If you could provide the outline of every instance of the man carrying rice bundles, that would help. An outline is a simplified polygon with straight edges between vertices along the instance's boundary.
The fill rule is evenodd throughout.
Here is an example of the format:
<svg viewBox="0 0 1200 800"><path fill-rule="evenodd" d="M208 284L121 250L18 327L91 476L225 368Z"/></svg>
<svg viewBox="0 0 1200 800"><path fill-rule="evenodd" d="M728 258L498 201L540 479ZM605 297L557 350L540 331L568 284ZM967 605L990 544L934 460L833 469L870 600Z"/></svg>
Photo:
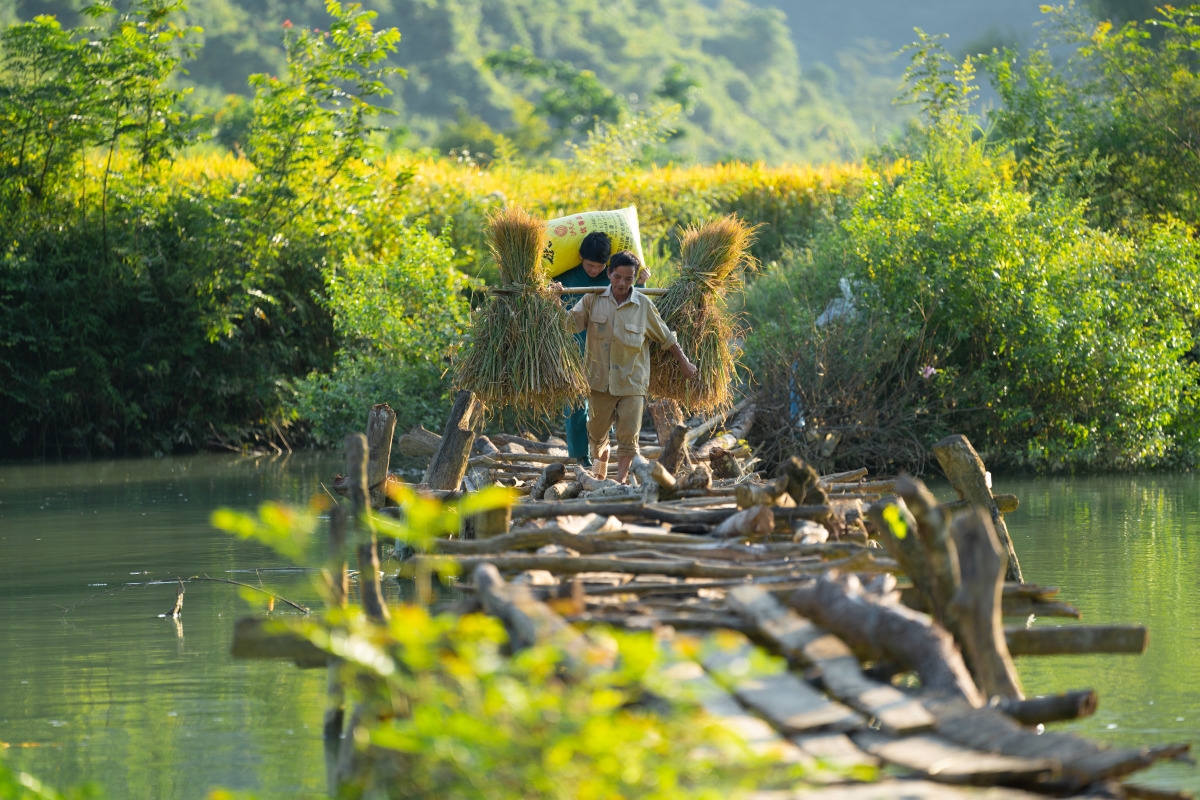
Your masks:
<svg viewBox="0 0 1200 800"><path fill-rule="evenodd" d="M649 339L671 353L678 362L681 372L690 380L699 372L679 346L675 333L668 329L653 302L633 285L641 264L632 251L622 251L612 256L606 269L611 285L601 294L586 294L571 310L571 320L577 332L587 331L585 363L589 394L588 440L594 475L605 479L610 458L609 429L615 424L617 440L617 481L624 483L634 458L638 453L638 440L650 377ZM552 283L551 290L562 291L562 284Z"/></svg>

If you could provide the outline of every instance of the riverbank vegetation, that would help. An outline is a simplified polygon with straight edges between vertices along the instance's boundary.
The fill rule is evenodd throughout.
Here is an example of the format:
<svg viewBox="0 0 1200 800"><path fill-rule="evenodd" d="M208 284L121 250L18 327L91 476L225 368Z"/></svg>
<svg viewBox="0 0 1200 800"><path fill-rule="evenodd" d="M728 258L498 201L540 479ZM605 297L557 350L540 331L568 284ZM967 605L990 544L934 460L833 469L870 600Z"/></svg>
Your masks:
<svg viewBox="0 0 1200 800"><path fill-rule="evenodd" d="M177 79L198 33L176 23L184 8L171 0L147 0L123 14L98 6L86 30L65 29L50 17L8 26L1 38L0 222L6 233L0 264L0 454L11 457L157 452L270 441L277 447L335 443L378 401L398 409L400 427L441 422L451 348L463 341L474 291L493 278L482 237L486 214L509 203L547 219L578 210L638 205L646 254L660 284L670 279L680 228L731 212L762 226L753 253L763 265L745 294L747 380L765 394L757 436L823 466L921 467L927 445L947 430L966 433L996 466L1042 470L1192 467L1200 457L1196 309L1200 177L1196 10L1167 10L1154 27L1132 23L1118 28L1060 11L1051 43L1070 45L1075 57L1060 64L1043 51L995 53L959 64L928 38L916 44L907 86L924 115L905 137L861 162L797 168L733 162L711 166L663 164L663 144L681 124L684 97L620 111L546 156L499 136L487 161L392 148L375 126L400 75L392 66L398 32L376 29L364 10L330 3L323 29L285 28L286 67L250 78L250 99L210 116L197 113ZM975 62L997 89L1003 105L982 124L971 105Z"/></svg>

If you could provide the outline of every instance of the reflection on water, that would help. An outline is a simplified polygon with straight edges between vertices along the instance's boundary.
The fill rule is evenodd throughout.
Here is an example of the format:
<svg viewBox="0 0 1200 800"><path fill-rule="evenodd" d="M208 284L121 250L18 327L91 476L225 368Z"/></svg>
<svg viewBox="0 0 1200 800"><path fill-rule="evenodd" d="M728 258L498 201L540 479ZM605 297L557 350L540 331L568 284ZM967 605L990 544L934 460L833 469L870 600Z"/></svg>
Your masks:
<svg viewBox="0 0 1200 800"><path fill-rule="evenodd" d="M180 620L158 617L173 608L179 576L206 575L259 584L303 604L317 602L306 575L292 572L230 572L284 566L268 549L211 530L207 517L221 504L252 510L261 500L307 501L341 465L336 456L301 456L274 461L200 455L193 458L0 468L0 737L10 761L58 786L93 780L113 798L202 798L211 786L256 790L263 798L324 798L325 774L320 730L325 688L324 670L300 670L278 661L235 662L227 655L234 620L254 609L231 585L189 582ZM1150 649L1144 656L1022 658L1017 664L1028 695L1091 687L1100 693L1100 709L1094 718L1062 727L1115 743L1136 745L1200 738L1200 478L1189 476L997 481L997 490L1018 493L1022 507L1007 518L1027 580L1062 587L1063 598L1079 606L1087 622L1142 622L1150 628ZM1192 767L1170 764L1143 774L1142 783L1200 790L1200 774ZM274 613L299 613L280 603Z"/></svg>
<svg viewBox="0 0 1200 800"><path fill-rule="evenodd" d="M1143 623L1150 630L1149 648L1144 655L1022 657L1016 662L1027 694L1034 695L1090 687L1099 692L1099 709L1093 718L1057 727L1108 742L1130 746L1186 741L1200 744L1200 476L1191 475L997 481L997 491L1012 491L1020 497L1020 509L1006 518L1027 581L1062 587L1062 597L1082 611L1084 623ZM1182 764L1163 764L1135 776L1132 781L1148 785L1200 790L1200 769ZM1063 624L1062 620L1038 620L1039 625Z"/></svg>
<svg viewBox="0 0 1200 800"><path fill-rule="evenodd" d="M256 790L263 798L325 797L321 724L325 678L323 670L301 670L279 662L235 662L227 655L234 620L254 610L232 585L201 582L187 583L181 619L160 618L174 609L178 576L208 575L262 585L290 599L312 604L316 598L304 573L229 573L234 570L285 566L269 550L213 530L207 520L212 510L222 504L252 510L263 498L305 502L338 467L338 458L305 456L273 461L202 455L188 458L46 466L0 466L0 688L0 736L10 762L58 786L93 780L112 798L201 798L214 786ZM274 613L299 613L281 604Z"/></svg>

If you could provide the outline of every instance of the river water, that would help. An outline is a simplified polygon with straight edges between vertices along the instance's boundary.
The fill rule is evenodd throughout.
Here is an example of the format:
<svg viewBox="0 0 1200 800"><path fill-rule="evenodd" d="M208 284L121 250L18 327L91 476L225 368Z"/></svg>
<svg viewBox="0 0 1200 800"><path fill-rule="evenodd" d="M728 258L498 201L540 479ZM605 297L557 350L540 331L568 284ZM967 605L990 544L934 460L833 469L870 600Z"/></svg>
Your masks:
<svg viewBox="0 0 1200 800"><path fill-rule="evenodd" d="M207 519L220 505L250 510L264 499L306 503L341 466L336 456L301 455L271 460L207 455L186 458L0 467L0 748L9 762L59 787L92 780L111 798L202 798L214 787L254 791L261 799L326 797L321 721L325 687L324 670L299 670L286 663L233 661L227 654L234 620L257 610L233 585L202 582L187 584L181 624L156 616L174 606L175 585L150 582L199 575L260 585L305 605L317 601L308 574L276 571L287 564L266 548L213 530ZM1024 658L1017 665L1028 695L1092 686L1101 694L1099 712L1091 719L1063 726L1111 743L1138 745L1200 738L1200 478L1182 475L1129 478L997 480L996 490L1017 493L1022 507L1007 518L1027 581L1062 587L1062 596L1084 612L1084 622L1141 622L1151 629L1146 655ZM1141 774L1139 783L1200 790L1200 772L1172 763ZM274 614L298 613L279 603ZM1029 624L1061 624L1061 620L1036 620Z"/></svg>

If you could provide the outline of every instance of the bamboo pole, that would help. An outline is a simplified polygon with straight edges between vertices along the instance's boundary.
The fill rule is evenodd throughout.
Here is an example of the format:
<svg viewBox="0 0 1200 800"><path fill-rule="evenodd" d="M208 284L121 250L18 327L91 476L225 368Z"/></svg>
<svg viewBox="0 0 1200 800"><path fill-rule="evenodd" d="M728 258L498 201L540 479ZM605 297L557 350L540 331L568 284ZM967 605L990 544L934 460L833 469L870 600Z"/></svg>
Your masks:
<svg viewBox="0 0 1200 800"><path fill-rule="evenodd" d="M561 294L602 294L610 287L564 287L555 291ZM490 287L486 290L486 294L495 295L520 294L522 290L499 287ZM637 287L637 291L647 296L653 297L662 296L667 293L667 288L647 288Z"/></svg>

